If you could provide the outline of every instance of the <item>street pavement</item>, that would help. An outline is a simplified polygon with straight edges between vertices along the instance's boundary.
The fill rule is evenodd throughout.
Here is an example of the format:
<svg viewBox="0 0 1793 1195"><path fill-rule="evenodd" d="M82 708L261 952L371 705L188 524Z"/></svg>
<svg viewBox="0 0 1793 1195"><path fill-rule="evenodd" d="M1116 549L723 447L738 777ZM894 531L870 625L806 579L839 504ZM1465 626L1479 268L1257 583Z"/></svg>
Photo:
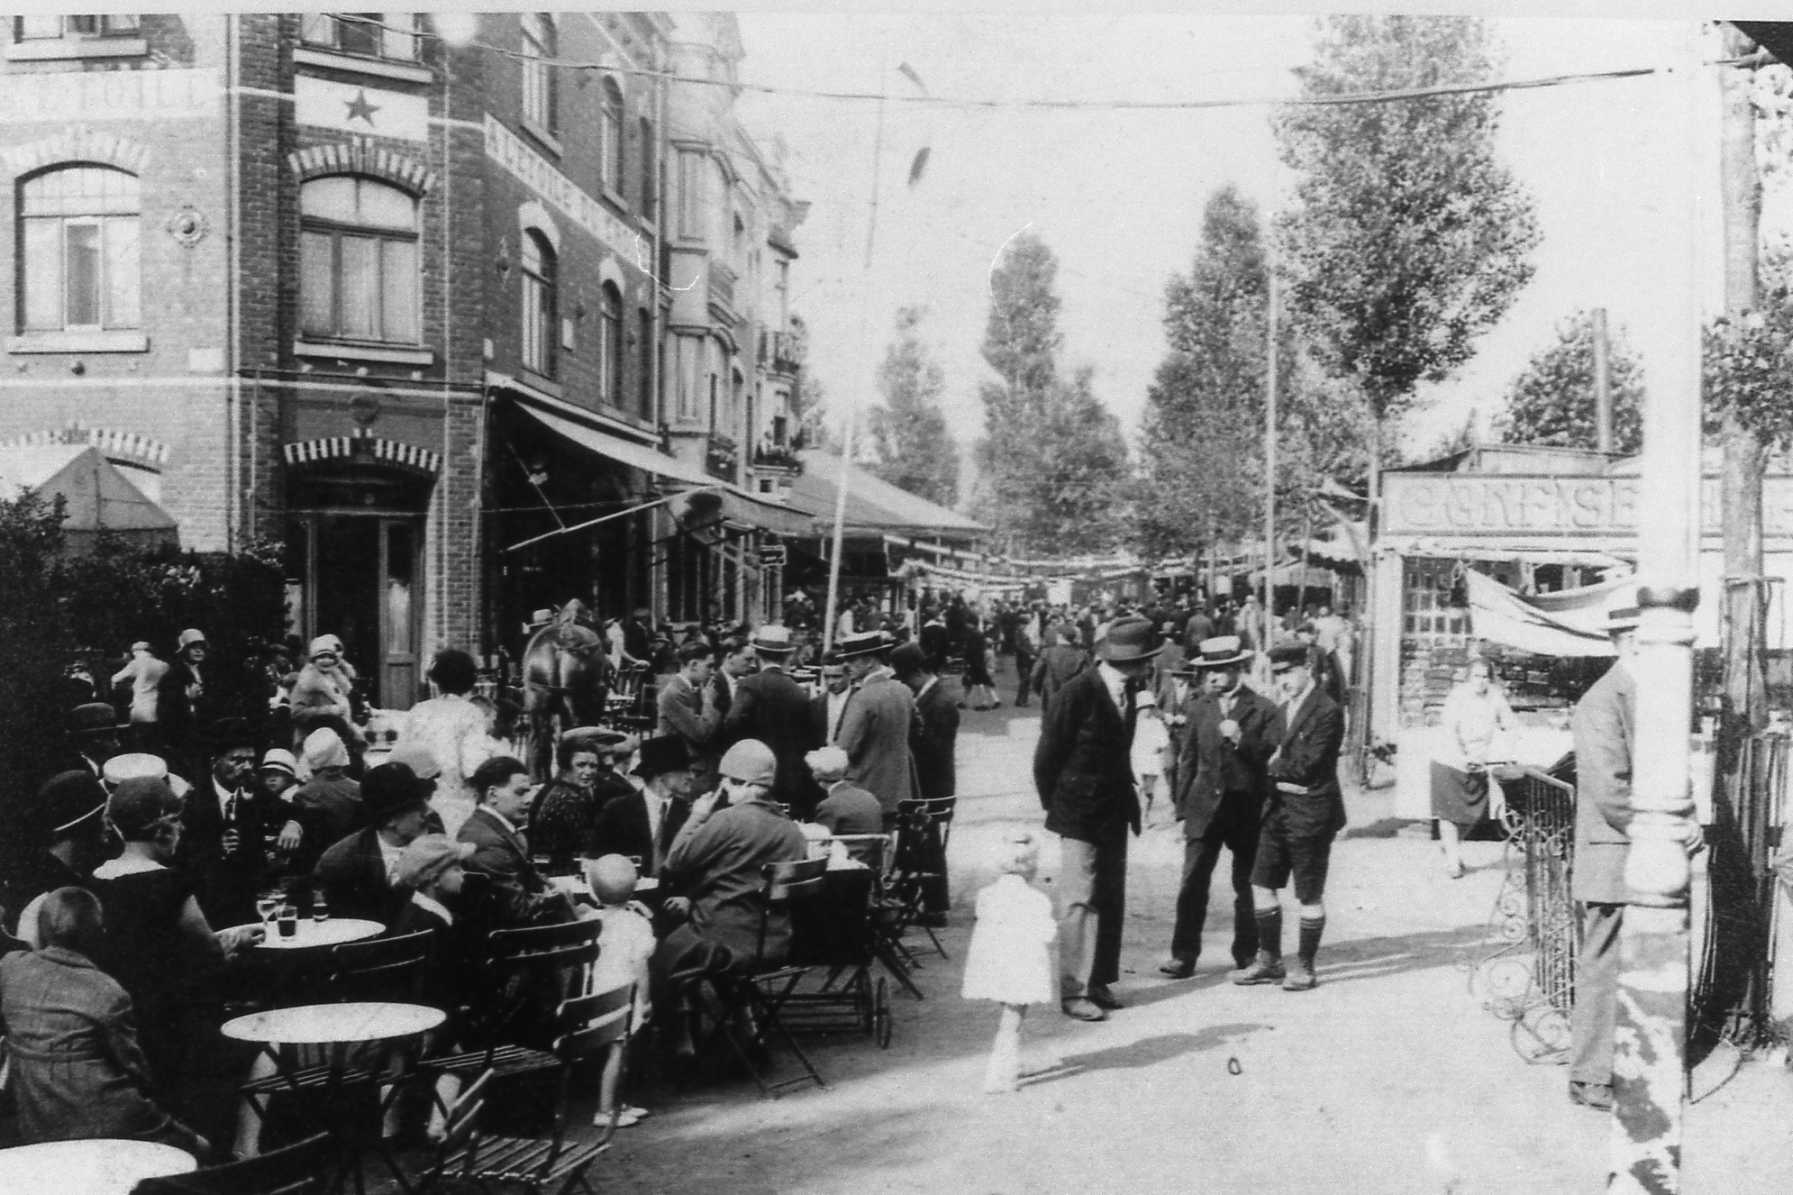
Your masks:
<svg viewBox="0 0 1793 1195"><path fill-rule="evenodd" d="M1470 969L1503 945L1491 927L1503 860L1499 843L1466 843L1469 875L1450 880L1424 827L1392 819L1390 790L1348 793L1351 824L1335 849L1317 990L1300 994L1227 983L1230 901L1221 864L1197 976L1172 982L1156 974L1168 940L1181 854L1180 832L1162 807L1132 848L1121 996L1129 1005L1103 1024L1078 1024L1049 1007L1029 1012L1027 1039L1060 1055L1063 1065L1004 1097L979 1090L995 1006L962 1000L956 992L975 890L994 875L985 860L1004 829L1041 823L1029 769L1038 709L966 712L958 753L962 795L950 850L955 907L944 941L951 960L929 956L919 977L926 1000L893 993L896 1041L888 1052L859 1037L819 1043L813 1053L830 1085L764 1101L746 1080L651 1092L655 1115L622 1133L601 1166L614 1188L634 1191L907 1192L1205 1191L1210 1192L1591 1192L1604 1189L1609 1118L1568 1104L1563 1067L1527 1064L1509 1043L1510 1024L1485 1011ZM1788 1071L1783 1066L1751 1061L1722 1084L1702 1073L1687 1125L1684 1190L1736 1194L1793 1190ZM1051 886L1057 853L1048 845L1040 881Z"/></svg>

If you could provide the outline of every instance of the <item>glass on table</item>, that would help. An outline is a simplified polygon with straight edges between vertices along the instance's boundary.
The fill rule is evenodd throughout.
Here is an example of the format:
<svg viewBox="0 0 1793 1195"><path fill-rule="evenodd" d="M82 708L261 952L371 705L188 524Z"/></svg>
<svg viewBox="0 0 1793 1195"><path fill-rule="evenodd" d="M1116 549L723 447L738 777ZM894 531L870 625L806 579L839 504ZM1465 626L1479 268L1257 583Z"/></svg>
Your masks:
<svg viewBox="0 0 1793 1195"><path fill-rule="evenodd" d="M272 929L273 923L284 900L284 894L279 888L269 888L258 893L256 900L256 907L259 918L265 928Z"/></svg>
<svg viewBox="0 0 1793 1195"><path fill-rule="evenodd" d="M322 923L328 920L329 914L325 890L321 887L315 887L312 892L311 909L314 922Z"/></svg>
<svg viewBox="0 0 1793 1195"><path fill-rule="evenodd" d="M283 901L279 907L277 918L277 931L279 937L289 939L295 937L297 933L298 913L296 905L288 901Z"/></svg>

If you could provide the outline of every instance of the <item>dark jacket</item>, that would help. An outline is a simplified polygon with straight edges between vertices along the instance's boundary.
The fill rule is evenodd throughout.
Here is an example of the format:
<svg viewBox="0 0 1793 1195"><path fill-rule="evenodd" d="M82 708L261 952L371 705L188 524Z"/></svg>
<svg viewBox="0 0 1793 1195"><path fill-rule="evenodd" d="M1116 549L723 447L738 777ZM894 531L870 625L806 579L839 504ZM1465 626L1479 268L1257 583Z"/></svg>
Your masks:
<svg viewBox="0 0 1793 1195"><path fill-rule="evenodd" d="M820 795L804 761L805 754L821 746L824 739L813 722L808 693L781 669L770 667L739 681L723 722L723 742L728 745L748 738L760 740L772 749L778 763L774 789L774 800L793 806L793 813L804 814L813 808Z"/></svg>
<svg viewBox="0 0 1793 1195"><path fill-rule="evenodd" d="M1046 829L1061 836L1093 843L1123 837L1129 826L1136 835L1140 828L1140 812L1130 758L1135 708L1130 701L1125 719L1111 700L1098 668L1090 668L1071 678L1046 707L1033 763L1035 785L1047 814Z"/></svg>
<svg viewBox="0 0 1793 1195"><path fill-rule="evenodd" d="M1584 695L1575 708L1571 723L1577 775L1572 896L1579 901L1622 904L1630 898L1625 876L1630 840L1636 713L1636 682L1627 666L1616 662Z"/></svg>
<svg viewBox="0 0 1793 1195"><path fill-rule="evenodd" d="M956 772L956 739L960 723L959 708L943 682L936 681L927 691L916 698L916 715L911 725L911 748L916 768L916 795L922 799L957 795Z"/></svg>
<svg viewBox="0 0 1793 1195"><path fill-rule="evenodd" d="M593 832L593 850L597 855L616 854L641 857L640 875L658 876L667 851L692 810L688 801L674 799L669 801L663 815L658 844L651 834L645 796L639 793L632 793L607 804L598 815Z"/></svg>
<svg viewBox="0 0 1793 1195"><path fill-rule="evenodd" d="M477 848L467 864L468 868L489 877L494 926L500 928L569 920L572 910L563 896L551 888L532 863L526 839L503 825L487 806L477 807L458 831L458 841L471 843Z"/></svg>
<svg viewBox="0 0 1793 1195"><path fill-rule="evenodd" d="M1269 784L1265 767L1279 740L1280 724L1277 706L1242 683L1235 694L1230 715L1223 715L1218 697L1204 693L1189 703L1185 712L1189 720L1180 739L1177 766L1178 784L1172 792L1186 839L1202 838L1228 793L1245 794L1254 821L1268 795ZM1220 724L1228 716L1241 727L1237 746L1220 734Z"/></svg>
<svg viewBox="0 0 1793 1195"><path fill-rule="evenodd" d="M297 820L296 810L252 785L237 791L235 804L238 838L234 851L226 854L223 843L225 823L215 780L209 773L196 782L182 810L182 832L176 859L192 879L200 906L213 927L226 927L254 921L257 890L272 874L276 862L271 842L290 818Z"/></svg>
<svg viewBox="0 0 1793 1195"><path fill-rule="evenodd" d="M314 881L323 889L332 916L373 920L390 927L400 910L409 901L409 890L395 888L388 883L384 858L379 846L376 828L368 827L343 838L325 850L314 870Z"/></svg>
<svg viewBox="0 0 1793 1195"><path fill-rule="evenodd" d="M1292 834L1332 834L1345 825L1346 817L1337 772L1344 727L1342 709L1315 685L1281 730L1280 744L1268 763L1268 774L1273 784L1269 809L1281 809L1285 829Z"/></svg>
<svg viewBox="0 0 1793 1195"><path fill-rule="evenodd" d="M1091 664L1085 651L1060 641L1044 649L1035 664L1030 679L1040 695L1043 708L1048 707L1054 695L1073 677L1087 670Z"/></svg>

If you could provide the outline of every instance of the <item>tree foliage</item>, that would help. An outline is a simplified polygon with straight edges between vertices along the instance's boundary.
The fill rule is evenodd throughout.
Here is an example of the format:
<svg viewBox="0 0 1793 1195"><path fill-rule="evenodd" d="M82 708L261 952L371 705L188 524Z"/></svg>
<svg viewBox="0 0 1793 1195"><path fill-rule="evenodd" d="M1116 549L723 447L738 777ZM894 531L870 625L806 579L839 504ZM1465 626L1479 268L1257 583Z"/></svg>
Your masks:
<svg viewBox="0 0 1793 1195"><path fill-rule="evenodd" d="M1582 310L1558 325L1555 342L1536 353L1507 391L1505 411L1494 421L1503 442L1593 449L1599 444L1595 423L1593 322L1591 314ZM1622 329L1615 326L1609 330L1609 380L1613 411L1614 448L1623 453L1637 453L1642 443L1643 374L1641 364L1626 344Z"/></svg>
<svg viewBox="0 0 1793 1195"><path fill-rule="evenodd" d="M1718 318L1709 324L1703 334L1703 391L1708 435L1715 432L1725 415L1732 415L1767 448L1781 451L1793 447L1793 251L1783 244L1764 256L1757 307L1752 311Z"/></svg>
<svg viewBox="0 0 1793 1195"><path fill-rule="evenodd" d="M1496 95L1482 92L1373 103L1288 107L1274 121L1281 159L1296 172L1295 202L1277 227L1292 311L1301 319L1306 340L1326 372L1352 381L1376 424L1395 419L1410 405L1420 382L1443 380L1470 358L1475 338L1499 319L1533 272L1528 256L1540 239L1530 199L1493 152L1499 113ZM1462 17L1332 16L1321 20L1315 61L1297 71L1303 98L1473 82L1489 78L1494 68L1483 23Z"/></svg>
<svg viewBox="0 0 1793 1195"><path fill-rule="evenodd" d="M1111 550L1119 545L1129 491L1126 443L1117 421L1094 394L1092 372L1085 367L1064 378L1059 360L1063 339L1057 325L1056 257L1039 237L1025 232L1012 239L991 275L991 308L981 353L1002 380L978 387L985 410L985 435L975 450L981 476L977 514L993 526L998 541L1012 552L1031 555L1057 555Z"/></svg>
<svg viewBox="0 0 1793 1195"><path fill-rule="evenodd" d="M945 385L943 369L931 355L919 332L925 309L911 306L900 309L895 320L896 337L889 346L876 376L883 403L871 410L869 419L873 458L868 466L873 473L896 486L949 508L956 502L960 452L949 431L940 401Z"/></svg>

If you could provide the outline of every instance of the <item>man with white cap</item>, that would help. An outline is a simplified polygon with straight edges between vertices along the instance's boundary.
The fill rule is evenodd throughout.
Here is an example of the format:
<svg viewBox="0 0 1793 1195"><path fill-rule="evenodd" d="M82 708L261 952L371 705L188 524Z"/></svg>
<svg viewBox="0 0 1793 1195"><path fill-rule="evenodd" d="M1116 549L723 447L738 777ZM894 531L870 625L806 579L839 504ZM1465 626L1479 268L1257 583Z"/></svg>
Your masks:
<svg viewBox="0 0 1793 1195"><path fill-rule="evenodd" d="M814 807L820 795L812 783L803 762L806 753L822 744L810 715L809 693L785 672L794 648L789 629L781 625L764 625L755 632L749 645L761 660L760 671L737 680L723 723L723 742L731 743L754 738L770 746L778 762L774 799L791 807L793 817L803 820Z"/></svg>
<svg viewBox="0 0 1793 1195"><path fill-rule="evenodd" d="M807 841L771 798L777 775L777 759L766 744L749 738L730 747L718 765L720 784L718 790L698 800L667 855L661 882L677 894L666 901L669 913L689 913L689 920L665 936L656 955L656 972L662 976L691 969L724 970L751 964L760 948L762 868L768 864L806 859ZM766 921L763 962L781 962L789 949L789 915L774 909Z"/></svg>
<svg viewBox="0 0 1793 1195"><path fill-rule="evenodd" d="M1607 615L1606 628L1616 654L1615 662L1576 704L1571 724L1577 776L1572 897L1584 906L1572 1009L1568 1089L1571 1102L1604 1111L1612 1108L1612 1069L1620 936L1629 891L1625 878L1628 853L1638 684L1633 672L1640 615L1633 591L1626 591ZM1690 836L1685 844L1690 854L1704 845L1700 826L1689 818Z"/></svg>

